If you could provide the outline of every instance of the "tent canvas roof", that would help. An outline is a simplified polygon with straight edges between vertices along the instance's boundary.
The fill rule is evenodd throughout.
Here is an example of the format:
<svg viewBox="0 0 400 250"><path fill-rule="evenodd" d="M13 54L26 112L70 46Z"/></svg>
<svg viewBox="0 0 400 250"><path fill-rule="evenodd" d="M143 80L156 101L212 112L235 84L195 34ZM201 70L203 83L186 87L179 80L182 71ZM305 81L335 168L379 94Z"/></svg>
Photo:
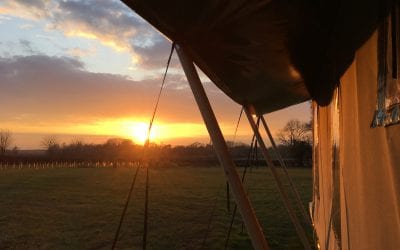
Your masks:
<svg viewBox="0 0 400 250"><path fill-rule="evenodd" d="M376 26L378 18L377 11L380 5L379 0L353 0L341 6L338 0L325 1L319 4L299 0L291 2L287 1L209 0L196 1L178 0L123 0L127 5L172 40L177 42L185 48L193 60L212 81L233 100L241 104L252 104L259 114L270 112L308 100L312 97L322 104L329 103L333 90L346 68L350 65L356 49L369 37Z"/></svg>

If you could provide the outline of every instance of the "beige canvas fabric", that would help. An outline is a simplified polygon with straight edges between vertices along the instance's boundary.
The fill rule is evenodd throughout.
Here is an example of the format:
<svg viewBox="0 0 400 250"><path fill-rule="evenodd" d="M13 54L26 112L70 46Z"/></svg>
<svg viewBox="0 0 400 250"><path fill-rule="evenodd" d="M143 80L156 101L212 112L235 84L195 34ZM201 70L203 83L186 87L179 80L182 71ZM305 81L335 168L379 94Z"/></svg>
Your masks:
<svg viewBox="0 0 400 250"><path fill-rule="evenodd" d="M353 62L341 79L341 83L330 105L323 107L319 107L314 103L314 118L316 144L314 148L315 163L314 168L313 220L321 249L400 249L400 125L385 127L370 128L370 124L376 108L377 98L377 34L375 33L357 52ZM335 122L339 122L339 175L334 176L334 154L333 149ZM340 226L340 236L334 231L334 213L339 214L339 220L335 224ZM334 196L338 191L339 195L339 212L334 211L332 204L336 202Z"/></svg>

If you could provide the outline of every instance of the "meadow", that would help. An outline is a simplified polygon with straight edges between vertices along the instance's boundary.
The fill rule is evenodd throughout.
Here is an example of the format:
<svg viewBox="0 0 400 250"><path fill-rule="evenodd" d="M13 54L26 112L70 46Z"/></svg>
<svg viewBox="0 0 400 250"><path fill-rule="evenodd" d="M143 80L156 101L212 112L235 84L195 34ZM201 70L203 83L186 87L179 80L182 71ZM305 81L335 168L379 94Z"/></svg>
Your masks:
<svg viewBox="0 0 400 250"><path fill-rule="evenodd" d="M0 173L0 249L110 249L135 168L122 167L114 168L80 168L2 169ZM229 211L227 204L225 180L221 167L154 167L149 169L149 202L148 249L201 249L212 211L214 211L204 249L223 249L234 204L232 198ZM272 249L303 249L281 201L275 184L268 168L251 168L246 178L245 185L256 212L262 224L265 234ZM145 170L141 169L139 173L117 246L118 249L141 249L142 245L145 184ZM305 205L311 200L312 178L310 169L290 169L289 171L296 185ZM228 247L230 249L253 249L244 229L243 233L240 215L236 215ZM312 237L311 229L307 228L310 238Z"/></svg>

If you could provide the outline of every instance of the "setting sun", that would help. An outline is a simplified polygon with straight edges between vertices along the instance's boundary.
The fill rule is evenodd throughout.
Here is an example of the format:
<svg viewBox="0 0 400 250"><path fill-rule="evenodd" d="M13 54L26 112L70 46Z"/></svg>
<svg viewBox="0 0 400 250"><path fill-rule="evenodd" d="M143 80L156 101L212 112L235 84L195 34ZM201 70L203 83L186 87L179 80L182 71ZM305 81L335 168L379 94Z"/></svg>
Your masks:
<svg viewBox="0 0 400 250"><path fill-rule="evenodd" d="M149 125L144 122L133 122L133 123L129 125L129 133L135 143L142 144L144 144L147 139L148 133L148 127ZM153 126L151 131L149 140L153 142L156 138L156 133L157 127L155 126Z"/></svg>

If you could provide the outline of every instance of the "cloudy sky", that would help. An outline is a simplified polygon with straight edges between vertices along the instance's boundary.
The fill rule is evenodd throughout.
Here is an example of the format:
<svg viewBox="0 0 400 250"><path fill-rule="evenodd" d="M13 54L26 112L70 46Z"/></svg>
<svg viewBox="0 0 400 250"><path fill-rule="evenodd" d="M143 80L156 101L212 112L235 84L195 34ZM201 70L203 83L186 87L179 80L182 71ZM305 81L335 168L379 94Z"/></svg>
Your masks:
<svg viewBox="0 0 400 250"><path fill-rule="evenodd" d="M171 45L162 35L121 2L110 0L54 1L42 0L1 0L0 8L0 129L9 129L14 135L14 143L21 148L39 148L41 137L50 134L55 135L62 141L77 139L98 143L115 136L132 139L139 143L149 121ZM154 133L154 140L161 143L184 144L196 141L208 141L207 133L175 53L174 54L165 89L163 93L156 119ZM230 140L241 108L227 97L208 80L206 76L201 76L226 138ZM273 131L278 131L291 117L306 121L310 113L307 103L267 115ZM239 140L246 142L250 136L249 127L242 121L238 135Z"/></svg>

